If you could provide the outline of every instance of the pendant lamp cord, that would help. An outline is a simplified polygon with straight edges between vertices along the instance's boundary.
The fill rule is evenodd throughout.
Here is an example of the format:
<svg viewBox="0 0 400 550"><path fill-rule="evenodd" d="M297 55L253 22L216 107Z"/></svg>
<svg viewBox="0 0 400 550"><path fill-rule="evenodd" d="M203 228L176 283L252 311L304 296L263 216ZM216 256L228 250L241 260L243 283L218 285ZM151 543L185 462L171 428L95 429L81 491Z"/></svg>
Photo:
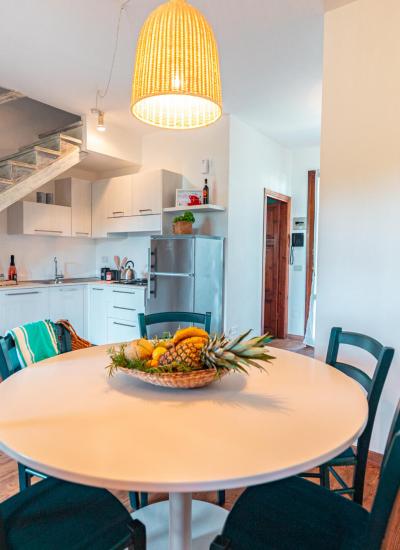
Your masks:
<svg viewBox="0 0 400 550"><path fill-rule="evenodd" d="M104 99L108 93L112 78L115 64L116 56L118 49L120 30L122 15L125 10L130 2L130 0L122 0L121 3L118 18L115 36L114 47L111 63L108 79L105 87L104 91L98 90L96 92L96 109L99 109L98 105L100 100Z"/></svg>

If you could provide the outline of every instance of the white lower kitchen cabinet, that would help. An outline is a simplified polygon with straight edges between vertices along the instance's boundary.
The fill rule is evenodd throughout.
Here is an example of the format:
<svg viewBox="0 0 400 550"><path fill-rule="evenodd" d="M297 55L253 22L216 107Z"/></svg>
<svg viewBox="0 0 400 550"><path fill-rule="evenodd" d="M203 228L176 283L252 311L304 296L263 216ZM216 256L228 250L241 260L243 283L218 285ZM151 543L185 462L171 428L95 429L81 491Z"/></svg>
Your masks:
<svg viewBox="0 0 400 550"><path fill-rule="evenodd" d="M90 341L95 344L112 344L139 338L138 313L144 313L145 309L145 288L124 287L123 285L107 285L89 285L89 307L88 320L89 328L88 332Z"/></svg>
<svg viewBox="0 0 400 550"><path fill-rule="evenodd" d="M109 285L96 282L92 284L70 284L50 285L41 287L4 289L0 291L0 335L11 329L24 324L45 319L49 319L55 322L61 319L67 319L79 335L97 345L117 343L134 339L139 337L138 313L145 313L146 288L137 287L127 287L123 285Z"/></svg>
<svg viewBox="0 0 400 550"><path fill-rule="evenodd" d="M126 342L140 337L138 323L133 321L127 321L119 319L108 317L107 322L107 336L110 344L115 343Z"/></svg>
<svg viewBox="0 0 400 550"><path fill-rule="evenodd" d="M3 335L7 331L20 325L45 319L49 317L48 289L37 289L39 288L26 289L5 290L0 292L0 334Z"/></svg>
<svg viewBox="0 0 400 550"><path fill-rule="evenodd" d="M84 337L86 336L85 323L85 286L64 286L60 285L49 289L49 318L55 322L61 319L65 319L69 321L80 336Z"/></svg>
<svg viewBox="0 0 400 550"><path fill-rule="evenodd" d="M98 345L105 344L108 342L107 337L107 317L109 288L104 285L103 286L97 285L99 286L89 286L88 289L88 340L92 343Z"/></svg>

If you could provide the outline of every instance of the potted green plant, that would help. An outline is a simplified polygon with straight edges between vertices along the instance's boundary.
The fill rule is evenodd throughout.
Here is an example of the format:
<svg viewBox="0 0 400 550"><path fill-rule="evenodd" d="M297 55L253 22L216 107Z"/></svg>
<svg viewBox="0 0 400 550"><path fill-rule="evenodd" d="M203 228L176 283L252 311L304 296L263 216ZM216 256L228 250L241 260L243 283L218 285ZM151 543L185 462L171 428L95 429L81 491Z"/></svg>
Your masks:
<svg viewBox="0 0 400 550"><path fill-rule="evenodd" d="M193 213L187 210L183 215L175 217L173 221L173 234L192 234L193 230L192 226L195 220Z"/></svg>

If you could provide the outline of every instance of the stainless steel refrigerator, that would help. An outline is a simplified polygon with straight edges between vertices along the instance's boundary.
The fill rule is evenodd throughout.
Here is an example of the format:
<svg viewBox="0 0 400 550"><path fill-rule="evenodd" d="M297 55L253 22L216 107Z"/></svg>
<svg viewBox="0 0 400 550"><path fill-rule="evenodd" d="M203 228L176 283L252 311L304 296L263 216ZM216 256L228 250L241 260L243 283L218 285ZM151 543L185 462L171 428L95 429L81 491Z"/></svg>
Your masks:
<svg viewBox="0 0 400 550"><path fill-rule="evenodd" d="M155 313L171 311L179 311L203 313L212 312L211 332L221 332L223 328L223 292L224 270L224 239L220 237L189 235L177 235L165 237L157 236L151 238L151 247L149 251L149 276L146 313ZM148 331L150 336L160 335L165 331L174 332L177 328L177 324L171 324L156 325Z"/></svg>

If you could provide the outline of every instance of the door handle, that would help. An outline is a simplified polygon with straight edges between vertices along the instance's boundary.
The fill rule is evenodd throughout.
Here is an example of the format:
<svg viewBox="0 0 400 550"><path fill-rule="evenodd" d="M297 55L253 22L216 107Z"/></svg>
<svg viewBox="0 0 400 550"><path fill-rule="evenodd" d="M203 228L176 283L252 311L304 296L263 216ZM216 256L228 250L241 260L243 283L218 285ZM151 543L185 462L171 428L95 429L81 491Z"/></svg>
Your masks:
<svg viewBox="0 0 400 550"><path fill-rule="evenodd" d="M62 234L63 232L64 231L56 230L40 229L36 229L33 231L37 232L52 233L58 234Z"/></svg>
<svg viewBox="0 0 400 550"><path fill-rule="evenodd" d="M180 273L160 272L152 272L152 275L159 276L166 276L175 277L190 278L194 277L194 273Z"/></svg>
<svg viewBox="0 0 400 550"><path fill-rule="evenodd" d="M6 293L6 296L14 296L29 295L40 294L40 292L38 291L31 291L27 292L20 292L10 293Z"/></svg>
<svg viewBox="0 0 400 550"><path fill-rule="evenodd" d="M132 328L136 328L136 325L131 325L127 324L114 321L113 320L113 324L116 325L128 327Z"/></svg>
<svg viewBox="0 0 400 550"><path fill-rule="evenodd" d="M136 309L132 308L125 307L119 306L113 306L114 309L117 309L131 311L136 311Z"/></svg>

